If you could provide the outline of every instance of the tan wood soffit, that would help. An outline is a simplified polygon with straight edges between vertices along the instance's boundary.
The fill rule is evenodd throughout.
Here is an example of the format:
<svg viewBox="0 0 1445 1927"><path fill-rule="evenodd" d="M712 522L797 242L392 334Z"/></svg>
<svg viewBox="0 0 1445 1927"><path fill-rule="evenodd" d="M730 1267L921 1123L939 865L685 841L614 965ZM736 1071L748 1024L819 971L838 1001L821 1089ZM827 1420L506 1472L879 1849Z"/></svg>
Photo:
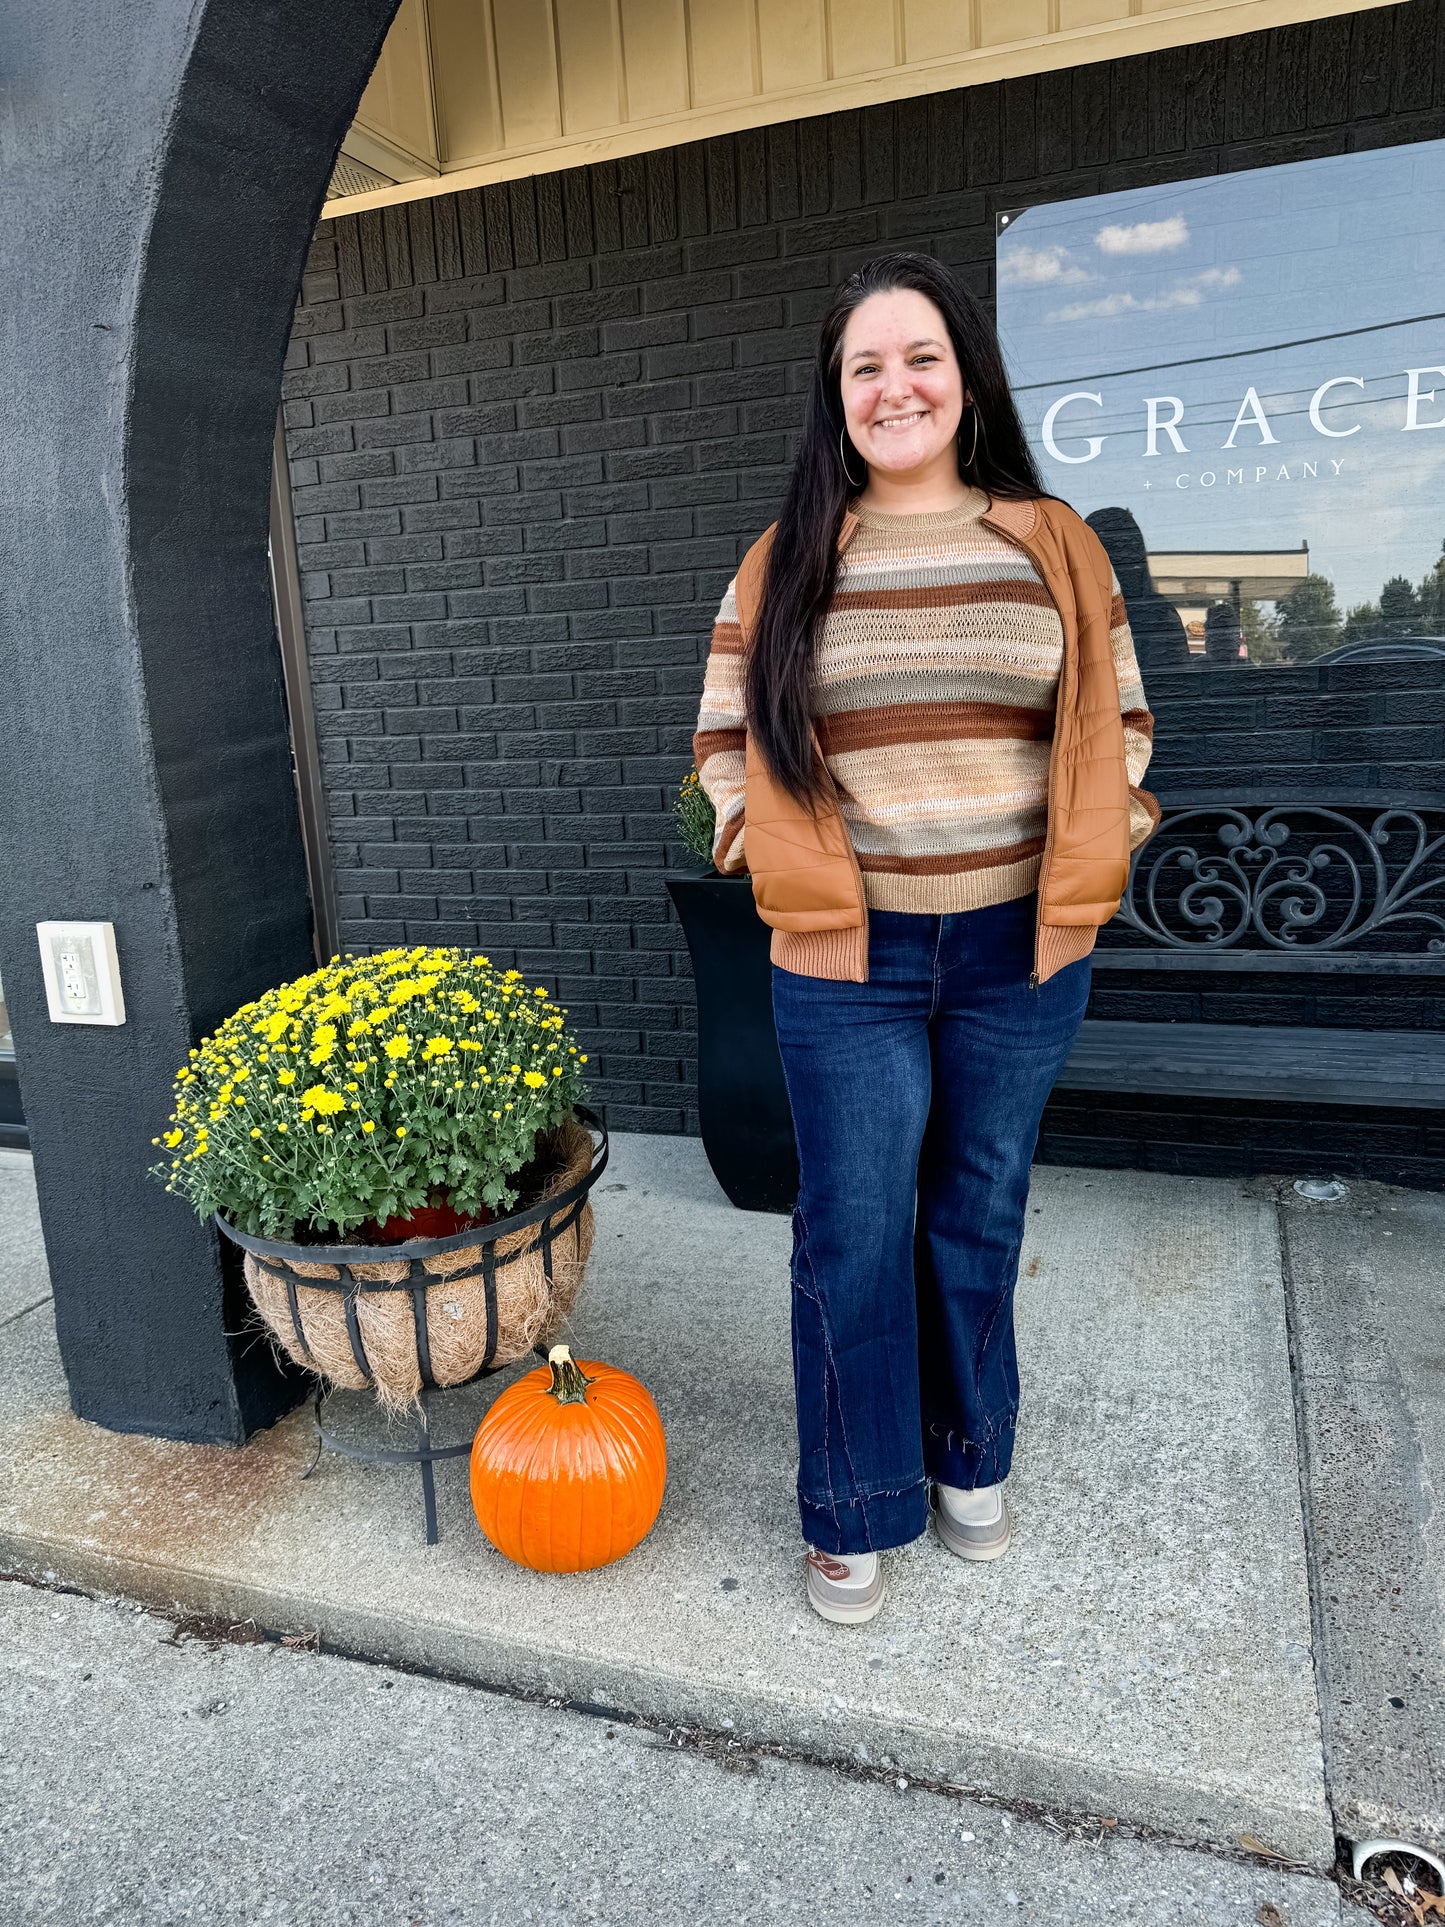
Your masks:
<svg viewBox="0 0 1445 1927"><path fill-rule="evenodd" d="M767 124L1397 4L1399 0L967 0L403 0L342 152L385 181L367 192L334 195L323 212L334 216L670 146Z"/></svg>

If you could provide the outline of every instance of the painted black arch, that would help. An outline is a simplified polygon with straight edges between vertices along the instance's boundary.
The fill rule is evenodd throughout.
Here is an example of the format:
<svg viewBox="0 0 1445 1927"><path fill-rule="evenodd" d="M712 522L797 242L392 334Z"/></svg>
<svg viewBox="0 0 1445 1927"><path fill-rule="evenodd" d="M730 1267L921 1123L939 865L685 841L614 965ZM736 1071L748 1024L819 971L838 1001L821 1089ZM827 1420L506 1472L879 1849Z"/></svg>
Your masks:
<svg viewBox="0 0 1445 1927"><path fill-rule="evenodd" d="M0 301L0 394L8 446L0 470L0 683L10 724L10 780L0 822L0 956L21 1066L62 1351L76 1413L111 1427L234 1444L297 1396L263 1344L250 1339L214 1234L145 1177L175 1066L195 1040L241 1000L312 963L309 915L266 562L269 462L282 365L304 258L336 152L377 55L397 0L218 0L90 7L20 0L7 13L8 96L0 122L7 193L7 273ZM54 1026L46 1019L33 924L64 915L115 921L129 1021L116 1031Z"/></svg>

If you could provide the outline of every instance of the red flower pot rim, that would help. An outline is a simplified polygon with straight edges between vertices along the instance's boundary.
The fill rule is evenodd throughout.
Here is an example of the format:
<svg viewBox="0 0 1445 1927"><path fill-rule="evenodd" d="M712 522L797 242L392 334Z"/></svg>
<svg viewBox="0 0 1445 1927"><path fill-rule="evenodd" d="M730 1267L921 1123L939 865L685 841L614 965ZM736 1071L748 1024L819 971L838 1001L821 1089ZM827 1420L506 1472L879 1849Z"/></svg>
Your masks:
<svg viewBox="0 0 1445 1927"><path fill-rule="evenodd" d="M596 1136L591 1167L584 1178L522 1211L439 1238L410 1240L392 1245L353 1246L322 1244L304 1246L252 1236L231 1225L218 1211L213 1216L218 1229L235 1244L257 1256L271 1260L272 1266L308 1288L346 1292L405 1291L417 1284L434 1285L443 1281L436 1275L425 1271L422 1260L454 1250L487 1245L564 1213L575 1212L605 1170L609 1156L609 1136L599 1116L584 1105L576 1105L572 1114ZM408 1261L408 1277L394 1281L360 1280L349 1275L351 1266L392 1265ZM288 1260L336 1266L341 1274L336 1280L290 1273ZM526 1245L492 1260L502 1265L533 1247Z"/></svg>

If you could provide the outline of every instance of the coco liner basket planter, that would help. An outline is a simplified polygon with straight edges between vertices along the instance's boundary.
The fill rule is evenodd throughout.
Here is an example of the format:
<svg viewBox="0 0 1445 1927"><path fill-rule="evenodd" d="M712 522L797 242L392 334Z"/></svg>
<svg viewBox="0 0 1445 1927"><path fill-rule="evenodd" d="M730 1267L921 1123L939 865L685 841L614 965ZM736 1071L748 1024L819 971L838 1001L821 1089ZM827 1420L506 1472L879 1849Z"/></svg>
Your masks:
<svg viewBox="0 0 1445 1927"><path fill-rule="evenodd" d="M219 1229L243 1250L245 1279L259 1313L287 1355L339 1388L374 1389L383 1405L396 1412L415 1405L427 1389L455 1386L511 1363L553 1336L576 1303L593 1237L594 1221L588 1194L608 1162L608 1135L596 1115L580 1106L544 1140L556 1163L536 1201L484 1226L390 1246L298 1245L244 1235L216 1214Z"/></svg>

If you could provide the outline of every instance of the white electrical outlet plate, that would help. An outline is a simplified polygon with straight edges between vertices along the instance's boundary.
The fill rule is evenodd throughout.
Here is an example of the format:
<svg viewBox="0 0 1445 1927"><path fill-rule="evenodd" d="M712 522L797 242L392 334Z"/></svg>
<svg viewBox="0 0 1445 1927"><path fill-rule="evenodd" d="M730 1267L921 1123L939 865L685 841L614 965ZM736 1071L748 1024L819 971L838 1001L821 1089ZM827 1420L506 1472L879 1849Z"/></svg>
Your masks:
<svg viewBox="0 0 1445 1927"><path fill-rule="evenodd" d="M60 1023L118 1026L126 1022L113 923L44 921L36 925L51 1022Z"/></svg>

